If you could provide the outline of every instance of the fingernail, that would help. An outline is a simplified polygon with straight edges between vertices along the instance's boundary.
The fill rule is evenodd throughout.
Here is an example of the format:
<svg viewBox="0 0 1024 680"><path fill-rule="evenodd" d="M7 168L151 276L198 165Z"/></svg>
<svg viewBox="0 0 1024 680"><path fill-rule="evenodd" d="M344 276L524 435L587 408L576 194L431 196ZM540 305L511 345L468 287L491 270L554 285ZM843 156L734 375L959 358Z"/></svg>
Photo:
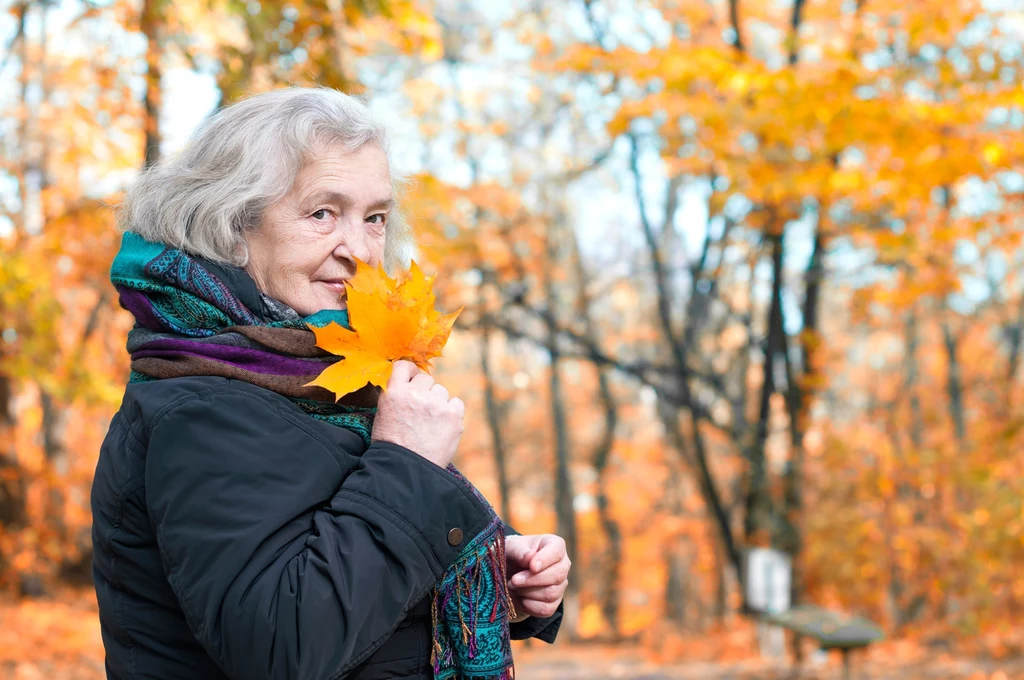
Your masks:
<svg viewBox="0 0 1024 680"><path fill-rule="evenodd" d="M518 574L513 577L512 581L514 585L522 585L526 580L525 576L521 574Z"/></svg>
<svg viewBox="0 0 1024 680"><path fill-rule="evenodd" d="M534 572L538 572L540 571L542 566L541 562L538 560L532 563L531 568Z"/></svg>

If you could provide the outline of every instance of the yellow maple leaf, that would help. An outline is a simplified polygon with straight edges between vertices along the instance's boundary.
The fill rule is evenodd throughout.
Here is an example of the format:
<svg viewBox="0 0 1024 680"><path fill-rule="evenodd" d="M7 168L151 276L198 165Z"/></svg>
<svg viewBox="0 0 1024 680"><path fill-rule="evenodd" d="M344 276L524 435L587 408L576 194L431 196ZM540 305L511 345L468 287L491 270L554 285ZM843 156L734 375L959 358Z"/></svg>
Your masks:
<svg viewBox="0 0 1024 680"><path fill-rule="evenodd" d="M434 277L426 277L416 264L412 263L410 270L394 279L387 276L382 267L374 268L357 260L357 273L346 283L349 330L334 322L322 327L309 326L316 336L317 346L344 358L325 369L310 385L320 386L335 393L336 400L370 383L383 388L389 379L394 361L403 359L413 362L423 370L430 370L430 359L440 356L455 320L463 309L444 316L434 309L435 295L432 288Z"/></svg>

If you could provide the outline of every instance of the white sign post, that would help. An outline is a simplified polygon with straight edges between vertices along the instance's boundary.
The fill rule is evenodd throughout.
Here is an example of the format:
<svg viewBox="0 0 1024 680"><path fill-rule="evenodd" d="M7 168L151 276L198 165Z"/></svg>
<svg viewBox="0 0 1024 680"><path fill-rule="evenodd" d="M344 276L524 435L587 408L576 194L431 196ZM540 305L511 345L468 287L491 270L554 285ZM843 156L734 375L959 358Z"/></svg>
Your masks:
<svg viewBox="0 0 1024 680"><path fill-rule="evenodd" d="M789 610L790 603L792 567L791 558L785 553L767 548L753 548L746 552L745 578L747 604L751 609L768 614L777 614ZM783 629L765 624L759 624L759 632L762 654L772 658L780 658L784 656L785 637Z"/></svg>

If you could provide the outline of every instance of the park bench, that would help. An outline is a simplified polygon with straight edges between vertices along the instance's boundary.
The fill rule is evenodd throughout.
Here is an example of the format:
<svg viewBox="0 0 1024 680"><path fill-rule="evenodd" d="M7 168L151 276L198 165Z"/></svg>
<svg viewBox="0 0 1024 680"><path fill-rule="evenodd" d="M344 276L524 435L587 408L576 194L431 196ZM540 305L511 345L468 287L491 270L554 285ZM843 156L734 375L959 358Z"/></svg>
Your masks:
<svg viewBox="0 0 1024 680"><path fill-rule="evenodd" d="M851 679L851 655L853 651L864 648L885 637L880 627L866 619L808 604L790 607L792 567L790 557L785 553L768 548L751 548L745 552L744 568L746 604L764 626L758 635L762 638L762 648L769 656L778 657L783 655L783 638L779 629L789 630L798 635L814 639L824 651L838 650L842 656L845 680Z"/></svg>
<svg viewBox="0 0 1024 680"><path fill-rule="evenodd" d="M851 652L864 648L884 637L882 630L874 623L864 618L833 611L813 605L800 605L779 613L765 616L765 622L816 640L824 651L838 650L842 656L845 680L852 678L851 664Z"/></svg>

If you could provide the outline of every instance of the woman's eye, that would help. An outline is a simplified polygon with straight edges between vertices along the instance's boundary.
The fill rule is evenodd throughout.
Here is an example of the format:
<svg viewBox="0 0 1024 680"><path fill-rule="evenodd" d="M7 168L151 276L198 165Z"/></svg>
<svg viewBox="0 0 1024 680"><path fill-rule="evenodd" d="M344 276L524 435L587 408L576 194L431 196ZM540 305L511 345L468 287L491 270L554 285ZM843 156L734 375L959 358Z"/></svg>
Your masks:
<svg viewBox="0 0 1024 680"><path fill-rule="evenodd" d="M325 219L329 213L329 211L325 209L319 209L310 215L317 220L321 220Z"/></svg>
<svg viewBox="0 0 1024 680"><path fill-rule="evenodd" d="M377 214L369 217L368 220L372 220L376 217L379 221L375 222L371 222L376 226L383 226L386 221L386 214Z"/></svg>

